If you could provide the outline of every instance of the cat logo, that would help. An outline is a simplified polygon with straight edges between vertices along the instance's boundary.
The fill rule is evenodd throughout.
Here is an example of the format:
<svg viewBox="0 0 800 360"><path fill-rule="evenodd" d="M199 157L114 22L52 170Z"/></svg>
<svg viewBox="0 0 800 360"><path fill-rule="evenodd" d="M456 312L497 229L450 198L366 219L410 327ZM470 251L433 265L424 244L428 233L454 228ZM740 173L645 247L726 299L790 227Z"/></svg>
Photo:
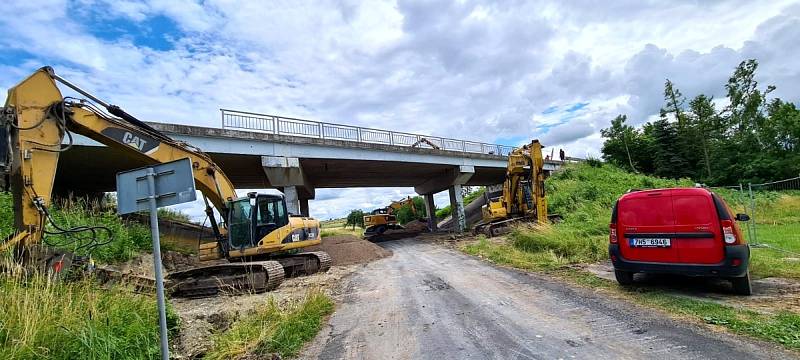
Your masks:
<svg viewBox="0 0 800 360"><path fill-rule="evenodd" d="M109 127L101 131L102 134L114 140L115 141L131 147L142 153L149 154L157 150L157 149L160 144L157 140L149 136L131 130L113 127Z"/></svg>
<svg viewBox="0 0 800 360"><path fill-rule="evenodd" d="M123 142L139 150L139 151L143 151L145 145L146 145L147 141L137 136L136 136L129 132L125 132L123 136Z"/></svg>

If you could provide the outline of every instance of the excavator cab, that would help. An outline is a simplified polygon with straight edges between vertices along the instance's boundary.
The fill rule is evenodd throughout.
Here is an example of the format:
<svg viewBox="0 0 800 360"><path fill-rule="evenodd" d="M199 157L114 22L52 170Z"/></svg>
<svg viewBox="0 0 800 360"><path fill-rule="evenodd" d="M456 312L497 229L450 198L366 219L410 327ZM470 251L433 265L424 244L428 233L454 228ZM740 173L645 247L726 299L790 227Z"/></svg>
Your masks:
<svg viewBox="0 0 800 360"><path fill-rule="evenodd" d="M289 224L289 219L285 201L282 196L251 193L246 197L232 201L228 218L229 234L229 242L232 249L247 248L256 246L258 241L273 232Z"/></svg>

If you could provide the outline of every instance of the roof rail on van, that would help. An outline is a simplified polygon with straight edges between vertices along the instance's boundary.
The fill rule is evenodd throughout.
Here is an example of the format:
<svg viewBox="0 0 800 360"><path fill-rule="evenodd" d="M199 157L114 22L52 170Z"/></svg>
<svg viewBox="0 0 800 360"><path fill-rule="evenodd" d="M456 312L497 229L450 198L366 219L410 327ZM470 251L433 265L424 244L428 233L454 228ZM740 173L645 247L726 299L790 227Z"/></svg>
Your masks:
<svg viewBox="0 0 800 360"><path fill-rule="evenodd" d="M633 189L629 189L625 192L628 193L639 191L642 191L642 189L631 188Z"/></svg>

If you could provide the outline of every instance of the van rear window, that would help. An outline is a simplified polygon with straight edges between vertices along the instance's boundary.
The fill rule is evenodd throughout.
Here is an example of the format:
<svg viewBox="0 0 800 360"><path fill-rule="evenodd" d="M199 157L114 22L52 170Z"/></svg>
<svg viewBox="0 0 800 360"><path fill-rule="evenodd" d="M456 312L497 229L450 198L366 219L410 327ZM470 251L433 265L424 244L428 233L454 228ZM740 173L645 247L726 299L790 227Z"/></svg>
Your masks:
<svg viewBox="0 0 800 360"><path fill-rule="evenodd" d="M669 196L656 196L652 197L641 197L625 199L620 203L618 208L619 214L618 214L620 222L629 226L649 226L674 225L674 220L672 204Z"/></svg>
<svg viewBox="0 0 800 360"><path fill-rule="evenodd" d="M693 224L709 224L715 222L716 211L708 197L700 195L681 195L677 196L673 196L673 203L675 214L676 223L684 225Z"/></svg>

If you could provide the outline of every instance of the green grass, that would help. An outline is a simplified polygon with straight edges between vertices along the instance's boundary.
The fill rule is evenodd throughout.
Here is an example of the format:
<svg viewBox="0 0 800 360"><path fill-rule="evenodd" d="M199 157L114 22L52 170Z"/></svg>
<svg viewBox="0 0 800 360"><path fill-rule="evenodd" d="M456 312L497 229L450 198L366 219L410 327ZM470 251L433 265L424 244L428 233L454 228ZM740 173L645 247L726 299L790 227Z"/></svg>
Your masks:
<svg viewBox="0 0 800 360"><path fill-rule="evenodd" d="M344 226L347 220L343 219L336 219L336 220L321 222L321 232L320 234L322 238L333 236L342 235L350 235L358 237L362 237L364 229L358 226L354 227L350 226Z"/></svg>
<svg viewBox="0 0 800 360"><path fill-rule="evenodd" d="M215 338L212 350L206 355L206 359L232 359L251 354L257 355L267 355L273 353L277 353L284 357L291 357L296 356L303 345L314 337L321 327L323 318L332 313L334 308L332 300L326 295L317 291L310 291L305 300L292 303L282 307L277 305L272 299L257 309L255 313L246 316L234 323L230 329Z"/></svg>
<svg viewBox="0 0 800 360"><path fill-rule="evenodd" d="M614 202L629 189L640 189L683 186L694 186L690 180L671 180L630 173L610 165L586 163L568 167L556 173L546 181L550 214L561 214L563 222L550 226L519 226L509 234L510 244L515 248L533 254L538 263L547 262L552 265L595 262L607 259L608 225ZM772 248L752 248L751 273L756 278L775 276L800 279L800 263L796 260L800 255L800 191L783 192L757 192L755 198L757 212L753 216L757 226L758 242L769 244ZM735 212L746 212L745 205L749 206L749 198L746 193L722 189L717 191L729 204ZM746 224L740 223L747 238Z"/></svg>
<svg viewBox="0 0 800 360"><path fill-rule="evenodd" d="M566 167L546 180L546 186L549 213L561 215L563 220L556 225L524 226L518 227L510 233L511 245L517 249L540 255L539 259L549 259L551 266L567 263L583 263L600 261L608 258L608 225L614 201L628 190L692 185L690 180L670 180L630 173L610 165L594 162Z"/></svg>
<svg viewBox="0 0 800 360"><path fill-rule="evenodd" d="M755 213L751 209L750 200L747 194L729 190L716 190L728 203L734 212L743 212L752 215L757 238L753 240L748 232L746 224L740 223L742 232L751 244L762 244L769 247L764 248L756 246L751 249L751 273L757 277L780 277L800 279L800 221L800 191L784 191L780 192L768 191L755 192Z"/></svg>
<svg viewBox="0 0 800 360"><path fill-rule="evenodd" d="M160 220L168 220L187 223L192 223L191 218L186 214L179 211L168 208L158 208L158 216Z"/></svg>
<svg viewBox="0 0 800 360"><path fill-rule="evenodd" d="M0 359L156 359L160 357L156 305L152 297L135 294L124 288L101 289L88 279L75 282L54 282L42 277L36 277L25 280L4 276L0 281ZM178 318L173 312L168 311L168 322L173 331L178 328Z"/></svg>
<svg viewBox="0 0 800 360"><path fill-rule="evenodd" d="M66 229L77 226L100 226L107 227L113 236L109 239L109 233L102 230L97 230L97 243L109 243L92 249L80 245L89 243L89 232L81 233L76 236L46 235L46 242L56 247L68 250L83 256L87 255L91 252L94 259L102 263L108 263L123 262L132 258L142 251L147 251L151 249L151 239L149 227L140 223L124 221L111 210L92 210L85 201L77 200L51 206L50 212L55 222L62 228ZM14 232L13 224L14 218L11 195L7 193L0 193L0 236L4 237ZM48 225L48 230L55 230L52 225Z"/></svg>

